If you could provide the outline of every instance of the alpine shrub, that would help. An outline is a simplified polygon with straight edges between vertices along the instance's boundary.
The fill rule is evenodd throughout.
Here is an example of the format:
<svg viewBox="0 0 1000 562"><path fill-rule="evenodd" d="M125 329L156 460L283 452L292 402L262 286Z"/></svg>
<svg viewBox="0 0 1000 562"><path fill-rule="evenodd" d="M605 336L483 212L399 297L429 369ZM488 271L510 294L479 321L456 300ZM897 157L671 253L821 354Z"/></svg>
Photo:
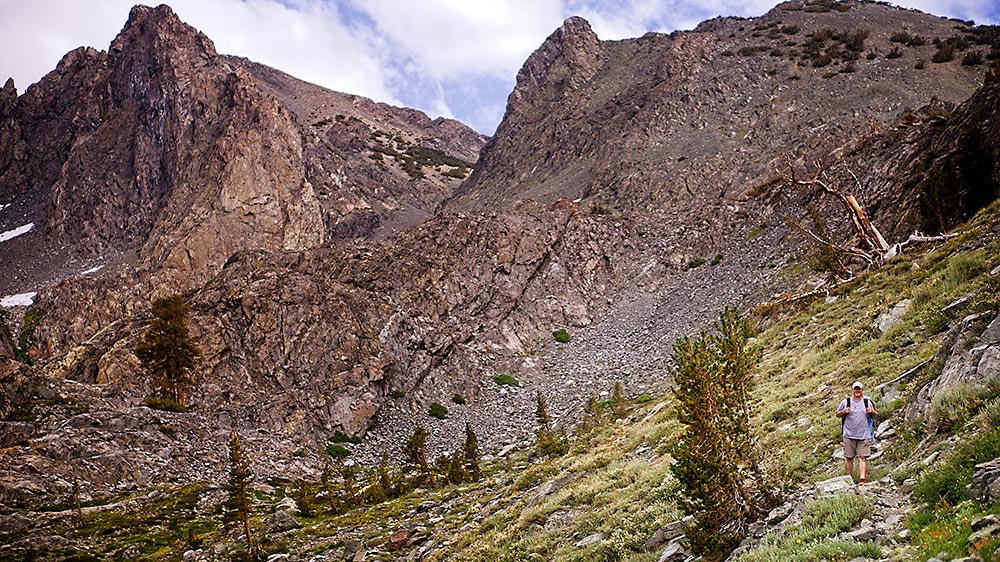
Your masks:
<svg viewBox="0 0 1000 562"><path fill-rule="evenodd" d="M435 402L430 405L428 412L429 415L438 419L445 419L448 414L448 409L444 406L437 402Z"/></svg>
<svg viewBox="0 0 1000 562"><path fill-rule="evenodd" d="M559 343L568 343L571 339L569 334L566 329L560 329L553 332L553 336L555 340Z"/></svg>

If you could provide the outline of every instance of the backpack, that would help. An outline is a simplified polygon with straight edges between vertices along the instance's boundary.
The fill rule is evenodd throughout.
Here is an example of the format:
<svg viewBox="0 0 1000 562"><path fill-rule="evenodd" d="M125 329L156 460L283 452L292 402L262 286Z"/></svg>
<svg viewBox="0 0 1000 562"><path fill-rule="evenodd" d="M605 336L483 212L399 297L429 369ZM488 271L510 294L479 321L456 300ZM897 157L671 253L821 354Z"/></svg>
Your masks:
<svg viewBox="0 0 1000 562"><path fill-rule="evenodd" d="M872 413L867 413L868 431L868 436L873 445L877 444L874 436L874 432L877 426L876 414ZM866 410L871 406L871 400L867 395L863 395L862 399ZM847 405L850 406L852 397L848 396L846 400ZM842 424L842 430L846 420L846 416L841 418Z"/></svg>

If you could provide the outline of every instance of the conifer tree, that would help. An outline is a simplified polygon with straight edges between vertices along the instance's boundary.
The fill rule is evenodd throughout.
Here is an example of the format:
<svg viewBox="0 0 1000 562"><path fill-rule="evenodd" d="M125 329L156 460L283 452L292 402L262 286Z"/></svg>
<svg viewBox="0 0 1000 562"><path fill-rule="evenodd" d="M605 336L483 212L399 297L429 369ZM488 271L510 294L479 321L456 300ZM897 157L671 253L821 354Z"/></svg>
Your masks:
<svg viewBox="0 0 1000 562"><path fill-rule="evenodd" d="M470 424L466 422L466 438L463 447L465 469L469 477L473 481L479 481L482 477L482 472L480 466L480 455L477 438Z"/></svg>
<svg viewBox="0 0 1000 562"><path fill-rule="evenodd" d="M152 305L153 320L135 350L136 356L157 387L162 397L169 399L181 407L186 406L186 392L192 381L191 374L201 351L196 342L189 334L186 320L189 310L181 295L174 294L169 296L157 298Z"/></svg>
<svg viewBox="0 0 1000 562"><path fill-rule="evenodd" d="M252 532L250 521L252 514L252 507L250 493L250 487L253 477L249 462L244 450L242 439L236 430L232 428L229 441L230 474L229 479L224 488L228 494L223 506L224 510L224 521L228 526L235 525L242 526L247 546L247 557L251 560L259 560L259 549Z"/></svg>
<svg viewBox="0 0 1000 562"><path fill-rule="evenodd" d="M539 433L544 432L549 432L551 429L551 418L547 412L547 404L545 399L541 392L537 392L536 395L536 413L535 411L536 422L539 426Z"/></svg>
<svg viewBox="0 0 1000 562"><path fill-rule="evenodd" d="M605 416L595 396L589 395L585 406L581 427L585 431L590 431L597 427L602 426L605 420Z"/></svg>
<svg viewBox="0 0 1000 562"><path fill-rule="evenodd" d="M309 492L308 485L304 479L298 479L296 483L295 494L295 499L299 513L304 517L313 517L314 513L312 507L311 497Z"/></svg>
<svg viewBox="0 0 1000 562"><path fill-rule="evenodd" d="M464 467L464 456L457 451L450 456L447 478L450 483L455 484L460 484L466 481L467 478L467 474Z"/></svg>
<svg viewBox="0 0 1000 562"><path fill-rule="evenodd" d="M626 416L627 412L627 403L624 397L621 383L616 381L614 385L610 402L611 411L614 419L620 419Z"/></svg>
<svg viewBox="0 0 1000 562"><path fill-rule="evenodd" d="M418 424L414 429L412 434L404 444L402 448L402 452L407 463L424 473L428 472L428 464L426 450L426 443L428 435L427 431L422 425Z"/></svg>
<svg viewBox="0 0 1000 562"><path fill-rule="evenodd" d="M760 360L760 353L748 344L753 331L737 311L729 309L722 313L716 325L717 335L702 334L695 339L685 337L673 345L673 375L679 420L687 427L672 452L676 462L671 468L683 490L680 503L686 512L695 516L696 524L687 531L688 540L696 553L712 557L725 556L743 539L748 523L775 499L767 488L767 480L759 461L759 452L752 434L749 416L749 402L754 372Z"/></svg>
<svg viewBox="0 0 1000 562"><path fill-rule="evenodd" d="M552 420L547 411L547 404L543 395L539 391L536 395L536 413L535 411L536 422L539 426L536 435L536 450L543 455L551 456L564 454L568 449L568 441L564 432L560 434L552 430Z"/></svg>
<svg viewBox="0 0 1000 562"><path fill-rule="evenodd" d="M359 501L359 494L357 488L357 479L358 469L352 466L341 464L338 469L339 474L343 482L342 487L342 504L348 508L353 508ZM336 507L332 502L331 507Z"/></svg>

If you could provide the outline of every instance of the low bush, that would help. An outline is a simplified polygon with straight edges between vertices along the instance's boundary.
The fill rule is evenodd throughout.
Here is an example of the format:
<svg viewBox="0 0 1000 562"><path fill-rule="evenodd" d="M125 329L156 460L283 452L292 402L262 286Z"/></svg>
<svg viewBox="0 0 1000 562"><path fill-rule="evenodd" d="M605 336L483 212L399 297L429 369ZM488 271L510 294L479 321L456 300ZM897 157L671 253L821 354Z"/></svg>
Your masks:
<svg viewBox="0 0 1000 562"><path fill-rule="evenodd" d="M466 399L460 395L456 394L451 397L452 402L456 404L463 405L467 403Z"/></svg>
<svg viewBox="0 0 1000 562"><path fill-rule="evenodd" d="M954 60L955 56L955 47L952 45L943 43L938 45L938 49L932 57L932 62L939 63L948 62Z"/></svg>
<svg viewBox="0 0 1000 562"><path fill-rule="evenodd" d="M906 46L920 46L926 44L926 39L917 35L912 35L904 31L894 33L890 38L890 41L903 44Z"/></svg>
<svg viewBox="0 0 1000 562"><path fill-rule="evenodd" d="M444 406L437 402L435 402L430 405L428 412L429 415L438 419L445 419L448 415L448 409Z"/></svg>
<svg viewBox="0 0 1000 562"><path fill-rule="evenodd" d="M945 391L935 393L931 401L930 408L928 412L929 428L939 434L948 433L956 433L981 410L986 403L1000 394L1000 380L991 380L988 384L984 385L965 383L958 383Z"/></svg>
<svg viewBox="0 0 1000 562"><path fill-rule="evenodd" d="M156 410L175 412L183 413L188 411L187 407L170 398L166 398L154 395L150 395L143 401L143 405Z"/></svg>
<svg viewBox="0 0 1000 562"><path fill-rule="evenodd" d="M961 65L964 66L977 66L983 64L984 60L983 52L978 51L974 51L966 54L962 60Z"/></svg>
<svg viewBox="0 0 1000 562"><path fill-rule="evenodd" d="M329 442L334 443L345 443L345 442L357 444L361 442L361 437L356 435L352 435L350 436L340 431L336 431L328 440Z"/></svg>
<svg viewBox="0 0 1000 562"><path fill-rule="evenodd" d="M864 496L855 494L840 494L829 498L816 501L807 506L800 523L789 527L782 536L769 535L764 539L760 548L745 552L736 558L736 562L818 562L822 560L848 560L860 557L873 559L882 557L881 549L874 544L832 539L838 534L854 527L871 509L871 500Z"/></svg>
<svg viewBox="0 0 1000 562"><path fill-rule="evenodd" d="M561 329L553 331L553 336L555 340L559 343L566 343L570 342L570 335L566 329Z"/></svg>
<svg viewBox="0 0 1000 562"><path fill-rule="evenodd" d="M512 386L516 387L519 386L519 382L515 378L508 374L502 374L494 377L494 382L499 385L504 386Z"/></svg>
<svg viewBox="0 0 1000 562"><path fill-rule="evenodd" d="M337 444L331 444L326 447L326 452L331 458L336 459L340 459L348 457L351 453L348 449L341 445Z"/></svg>

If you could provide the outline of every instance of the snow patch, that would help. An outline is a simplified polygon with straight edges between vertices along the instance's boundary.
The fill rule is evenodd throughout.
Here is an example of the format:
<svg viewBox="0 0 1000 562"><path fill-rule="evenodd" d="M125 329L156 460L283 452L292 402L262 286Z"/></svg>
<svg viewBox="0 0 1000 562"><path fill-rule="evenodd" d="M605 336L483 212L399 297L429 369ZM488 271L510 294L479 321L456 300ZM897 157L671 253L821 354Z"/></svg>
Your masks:
<svg viewBox="0 0 1000 562"><path fill-rule="evenodd" d="M13 238L19 236L28 232L34 227L34 223L29 223L18 228L0 233L0 242L4 242Z"/></svg>
<svg viewBox="0 0 1000 562"><path fill-rule="evenodd" d="M6 296L0 299L0 307L6 308L19 307L27 307L34 304L34 299L37 295L37 292L30 292L19 294Z"/></svg>
<svg viewBox="0 0 1000 562"><path fill-rule="evenodd" d="M81 275L87 275L95 273L101 270L104 266L105 265L101 264L93 267L81 272Z"/></svg>
<svg viewBox="0 0 1000 562"><path fill-rule="evenodd" d="M10 206L12 204L0 204L0 211L1 211L5 208Z"/></svg>

